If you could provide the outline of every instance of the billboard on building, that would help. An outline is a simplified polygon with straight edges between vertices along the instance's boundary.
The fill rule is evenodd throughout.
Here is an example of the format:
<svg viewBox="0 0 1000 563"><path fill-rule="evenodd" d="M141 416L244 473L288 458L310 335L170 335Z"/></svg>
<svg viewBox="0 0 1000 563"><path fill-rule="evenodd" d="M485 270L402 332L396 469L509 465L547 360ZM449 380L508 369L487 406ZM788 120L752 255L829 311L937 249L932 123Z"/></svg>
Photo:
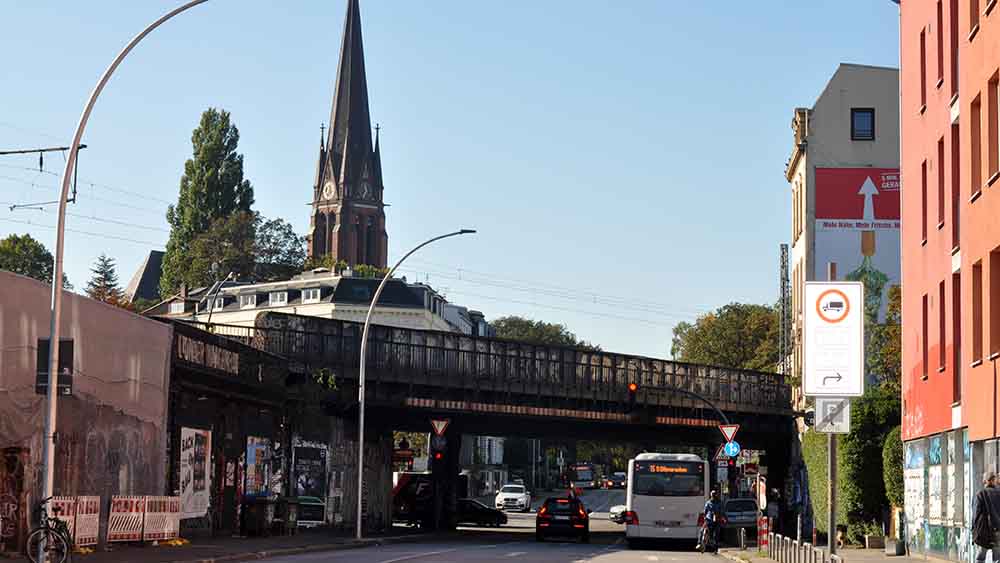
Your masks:
<svg viewBox="0 0 1000 563"><path fill-rule="evenodd" d="M865 284L865 315L868 320L884 321L888 290L891 286L900 284L900 177L899 168L817 168L815 172L815 255L816 279L825 279L827 264L833 262L837 264L837 275L840 280L860 281Z"/></svg>
<svg viewBox="0 0 1000 563"><path fill-rule="evenodd" d="M211 488L211 431L207 430L181 427L180 467L181 513L181 518L196 518L205 516L209 505L209 492Z"/></svg>

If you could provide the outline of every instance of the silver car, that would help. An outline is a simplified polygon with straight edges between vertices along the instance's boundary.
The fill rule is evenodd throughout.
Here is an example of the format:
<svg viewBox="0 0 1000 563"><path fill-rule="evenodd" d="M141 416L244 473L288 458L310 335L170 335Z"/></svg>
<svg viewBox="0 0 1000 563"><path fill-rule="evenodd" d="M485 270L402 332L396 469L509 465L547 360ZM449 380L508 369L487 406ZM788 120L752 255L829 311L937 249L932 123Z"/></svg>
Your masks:
<svg viewBox="0 0 1000 563"><path fill-rule="evenodd" d="M723 509L726 519L726 528L756 528L758 519L760 514L757 503L754 499L748 498L727 499L724 504Z"/></svg>

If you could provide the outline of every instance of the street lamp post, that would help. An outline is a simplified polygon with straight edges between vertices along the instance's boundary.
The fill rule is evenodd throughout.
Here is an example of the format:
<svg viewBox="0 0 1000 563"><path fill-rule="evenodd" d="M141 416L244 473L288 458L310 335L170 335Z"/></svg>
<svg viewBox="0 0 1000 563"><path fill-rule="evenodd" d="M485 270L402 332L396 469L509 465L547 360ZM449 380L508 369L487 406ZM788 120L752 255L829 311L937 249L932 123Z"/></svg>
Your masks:
<svg viewBox="0 0 1000 563"><path fill-rule="evenodd" d="M112 75L124 59L138 43L156 28L175 16L208 0L191 0L167 13L149 25L133 38L119 53L102 75L87 101L77 126L65 165L61 183L61 192L59 200L52 285L50 331L48 386L46 397L47 408L45 422L43 449L43 459L44 471L42 499L52 496L54 481L54 440L56 427L57 401L56 387L61 325L62 299L63 290L62 285L66 210L70 184L70 177L76 163L83 133L97 99ZM39 560L44 561L44 540L40 546Z"/></svg>
<svg viewBox="0 0 1000 563"><path fill-rule="evenodd" d="M402 257L385 275L374 293L365 319L360 346L359 393L359 413L357 497L356 518L356 538L359 540L363 538L362 529L362 508L364 456L365 393L366 347L371 318L381 293L387 282L402 263L410 256L423 247L442 239L460 235L473 234L476 230L462 229L457 231L431 238L415 247Z"/></svg>

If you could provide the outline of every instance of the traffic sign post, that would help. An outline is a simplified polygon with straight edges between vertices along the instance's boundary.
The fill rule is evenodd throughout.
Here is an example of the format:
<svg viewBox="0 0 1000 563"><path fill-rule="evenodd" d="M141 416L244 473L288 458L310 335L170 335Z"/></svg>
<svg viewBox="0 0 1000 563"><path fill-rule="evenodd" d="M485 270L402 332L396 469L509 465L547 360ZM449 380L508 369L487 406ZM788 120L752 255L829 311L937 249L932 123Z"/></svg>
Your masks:
<svg viewBox="0 0 1000 563"><path fill-rule="evenodd" d="M431 424L433 431L436 436L443 436L447 428L450 423L450 419L431 419Z"/></svg>
<svg viewBox="0 0 1000 563"><path fill-rule="evenodd" d="M731 441L726 443L724 448L724 452L728 457L733 458L737 457L739 455L741 448L739 444L735 441Z"/></svg>
<svg viewBox="0 0 1000 563"><path fill-rule="evenodd" d="M724 437L726 442L732 442L734 438L740 427L738 424L722 424L718 426Z"/></svg>
<svg viewBox="0 0 1000 563"><path fill-rule="evenodd" d="M849 397L860 397L864 391L864 291L862 282L806 282L804 295L803 338L803 391L806 396Z"/></svg>

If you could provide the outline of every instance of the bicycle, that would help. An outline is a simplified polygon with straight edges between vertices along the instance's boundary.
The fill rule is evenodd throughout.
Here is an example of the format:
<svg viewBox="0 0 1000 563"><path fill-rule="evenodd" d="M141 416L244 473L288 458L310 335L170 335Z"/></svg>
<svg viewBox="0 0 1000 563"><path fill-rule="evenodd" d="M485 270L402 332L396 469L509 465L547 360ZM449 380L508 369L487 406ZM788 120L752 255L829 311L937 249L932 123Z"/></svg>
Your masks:
<svg viewBox="0 0 1000 563"><path fill-rule="evenodd" d="M71 549L73 541L66 523L58 518L59 507L52 508L55 516L49 516L45 507L53 497L49 497L39 502L34 509L39 524L29 533L25 548L25 554L32 563L69 563L71 559ZM43 541L45 546L44 557L41 561L37 558Z"/></svg>

